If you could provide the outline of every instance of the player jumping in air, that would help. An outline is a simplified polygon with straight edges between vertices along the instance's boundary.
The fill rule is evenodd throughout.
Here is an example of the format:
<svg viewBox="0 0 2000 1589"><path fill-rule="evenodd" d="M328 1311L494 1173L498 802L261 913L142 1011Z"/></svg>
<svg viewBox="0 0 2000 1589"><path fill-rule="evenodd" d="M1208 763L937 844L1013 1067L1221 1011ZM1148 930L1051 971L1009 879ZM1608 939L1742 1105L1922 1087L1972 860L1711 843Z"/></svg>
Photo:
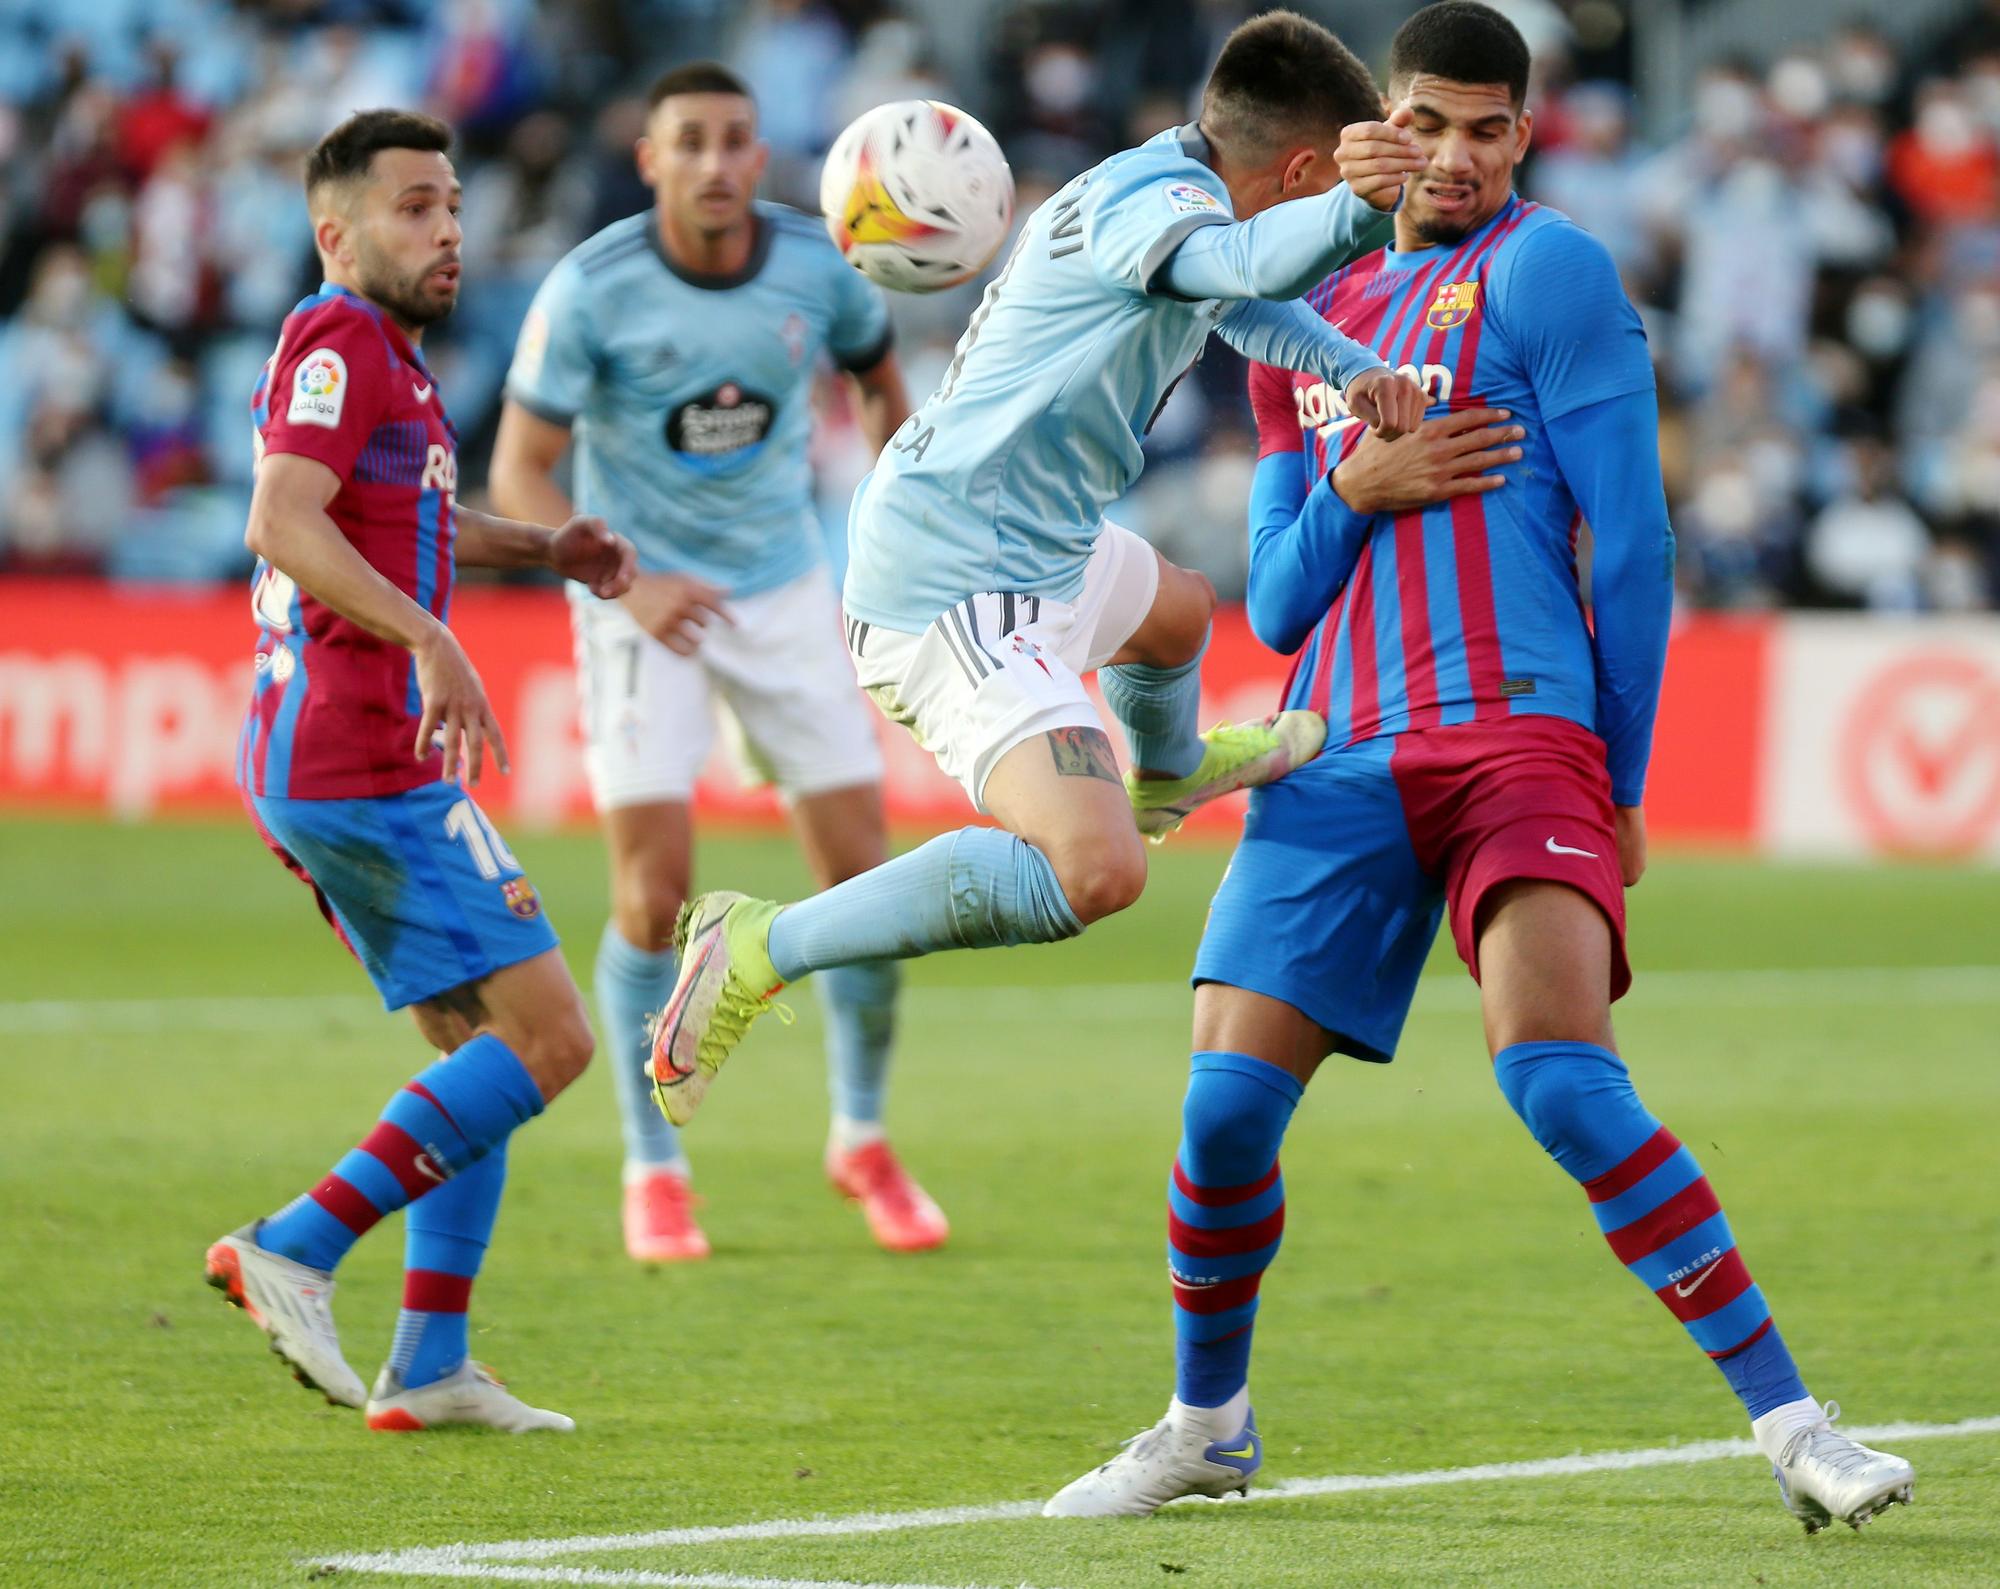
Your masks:
<svg viewBox="0 0 2000 1589"><path fill-rule="evenodd" d="M809 389L823 354L853 379L863 431L876 452L909 413L881 295L838 257L818 220L751 199L767 159L747 85L720 65L695 62L659 78L638 161L659 199L654 212L618 222L580 245L549 275L521 332L489 482L498 507L529 518L559 523L572 509L552 473L575 435L577 500L637 542L645 571L615 603L571 586L588 775L610 848L613 908L596 957L597 996L611 1050L625 1137L625 1238L632 1257L653 1261L704 1258L710 1247L691 1210L688 1167L677 1134L648 1097L649 1019L666 1004L676 976L671 935L690 883L690 793L712 743L713 701L726 703L750 754L786 795L802 846L823 888L878 866L887 854L874 719L854 686L811 498ZM847 963L817 981L825 1010L833 1120L825 1167L836 1188L859 1201L881 1244L900 1251L935 1247L947 1237L946 1220L893 1154L881 1127L898 973L893 960Z"/></svg>
<svg viewBox="0 0 2000 1589"><path fill-rule="evenodd" d="M1442 915L1478 985L1499 1088L1539 1143L1580 1184L1615 1255L1669 1308L1740 1396L1791 1510L1813 1530L1837 1517L1855 1524L1912 1492L1912 1467L1832 1430L1833 1409L1809 1397L1695 1156L1643 1106L1615 1049L1608 1006L1628 988L1623 895L1646 865L1642 801L1672 601L1673 542L1659 473L1655 387L1642 329L1604 248L1558 213L1517 199L1511 182L1529 143L1528 50L1513 25L1483 4L1447 0L1415 14L1391 47L1392 123L1349 129L1341 165L1354 188L1386 206L1402 191L1393 245L1327 278L1308 302L1423 374L1434 405L1464 412L1391 447L1364 440L1313 374L1253 373L1262 450L1252 508L1251 621L1266 644L1297 655L1286 703L1326 712L1331 749L1278 786L1258 791L1195 961L1194 1061L1169 1194L1169 1258L1177 1337L1177 1389L1163 1421L1047 1503L1049 1516L1141 1515L1176 1497L1244 1490L1262 1459L1246 1381L1259 1282L1279 1246L1285 1211L1278 1147L1303 1088L1328 1053L1389 1061ZM1595 533L1587 624L1573 544L1579 516Z"/></svg>
<svg viewBox="0 0 2000 1589"><path fill-rule="evenodd" d="M889 958L1062 939L1135 901L1146 877L1142 834L1164 834L1204 800L1281 777L1320 749L1325 724L1309 711L1198 734L1199 668L1215 594L1203 576L1175 567L1101 514L1139 475L1144 433L1213 330L1249 356L1318 372L1369 425L1396 436L1419 422L1423 394L1296 299L1327 271L1382 241L1387 220L1337 184L1334 150L1344 124L1379 112L1367 70L1323 27L1279 11L1244 24L1226 42L1206 88L1201 119L1111 158L1068 183L1034 213L966 329L940 387L895 435L853 504L844 600L854 669L876 704L917 738L1000 826L959 829L798 905L705 894L683 911L681 975L660 1024L652 1063L663 1107L678 1122L693 1112L715 1071L782 985L814 971ZM1129 739L1135 771L1124 783L1081 675L1094 669Z"/></svg>
<svg viewBox="0 0 2000 1589"><path fill-rule="evenodd" d="M476 782L488 754L506 770L505 742L475 670L445 624L456 565L548 568L613 597L631 582L634 549L595 519L572 518L556 531L476 513L456 505L456 436L419 345L425 328L450 313L459 294L459 186L448 158L450 129L426 116L376 109L352 117L325 137L307 160L306 191L325 283L290 314L254 398L258 460L246 542L259 556L252 601L260 629L253 700L239 746L237 780L266 844L304 881L391 1009L407 1007L440 1058L393 1096L375 1127L315 1185L275 1214L219 1239L207 1252L207 1278L258 1324L300 1379L338 1405L365 1406L371 1429L414 1430L453 1422L568 1431L571 1419L525 1405L468 1356L467 1306L502 1196L508 1139L585 1069L594 1039L538 897L505 843L456 778ZM355 1242L385 1215L407 1206L404 1303L387 1363L370 1394L342 1355L331 1310L334 1270Z"/></svg>

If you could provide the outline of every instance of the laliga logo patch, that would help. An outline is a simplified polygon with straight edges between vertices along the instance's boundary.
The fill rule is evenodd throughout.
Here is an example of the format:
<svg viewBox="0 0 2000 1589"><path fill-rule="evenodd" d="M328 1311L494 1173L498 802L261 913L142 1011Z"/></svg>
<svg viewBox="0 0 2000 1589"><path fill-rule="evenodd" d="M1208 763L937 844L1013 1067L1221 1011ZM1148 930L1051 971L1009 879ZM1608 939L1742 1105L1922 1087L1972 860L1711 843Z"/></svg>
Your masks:
<svg viewBox="0 0 2000 1589"><path fill-rule="evenodd" d="M1465 324L1476 310L1480 283L1476 280L1444 284L1426 315L1426 324L1435 330L1446 331L1454 329Z"/></svg>
<svg viewBox="0 0 2000 1589"><path fill-rule="evenodd" d="M1171 210L1177 214L1202 213L1222 213L1222 206L1216 198L1201 187L1186 183L1176 183L1168 186L1165 191Z"/></svg>
<svg viewBox="0 0 2000 1589"><path fill-rule="evenodd" d="M292 424L310 424L332 429L338 427L348 383L348 374L342 355L329 348L320 348L307 353L297 367L287 419Z"/></svg>
<svg viewBox="0 0 2000 1589"><path fill-rule="evenodd" d="M536 891L526 878L522 877L507 881L502 886L503 898L509 910L518 917L524 920L532 919L540 913L541 907Z"/></svg>

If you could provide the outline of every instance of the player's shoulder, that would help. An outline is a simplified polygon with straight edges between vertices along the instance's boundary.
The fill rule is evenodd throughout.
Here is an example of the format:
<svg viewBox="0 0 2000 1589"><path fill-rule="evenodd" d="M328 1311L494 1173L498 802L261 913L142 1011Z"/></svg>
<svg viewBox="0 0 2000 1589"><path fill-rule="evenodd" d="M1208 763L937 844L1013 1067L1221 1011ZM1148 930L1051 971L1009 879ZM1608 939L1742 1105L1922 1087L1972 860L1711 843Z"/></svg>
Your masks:
<svg viewBox="0 0 2000 1589"><path fill-rule="evenodd" d="M770 200L753 200L752 210L759 223L772 228L773 246L804 250L814 254L832 254L837 260L838 254L822 220L791 206Z"/></svg>
<svg viewBox="0 0 2000 1589"><path fill-rule="evenodd" d="M1496 290L1528 290L1560 296L1567 288L1606 277L1617 280L1616 267L1608 247L1561 210L1529 201L1520 201L1518 214L1500 223L1508 229L1495 248L1493 275Z"/></svg>
<svg viewBox="0 0 2000 1589"><path fill-rule="evenodd" d="M299 349L309 340L337 339L346 344L378 345L386 356L393 356L394 345L384 327L380 311L358 295L341 288L325 287L299 301L289 313L283 326L286 345Z"/></svg>
<svg viewBox="0 0 2000 1589"><path fill-rule="evenodd" d="M839 253L820 218L780 203L760 199L753 202L752 210L759 226L769 240L769 264L795 282L800 278L839 281L841 273L852 273L851 268Z"/></svg>
<svg viewBox="0 0 2000 1589"><path fill-rule="evenodd" d="M372 384L392 376L402 359L377 307L348 290L327 286L301 300L286 317L279 345L280 377L286 369L295 370L294 381L317 383L331 391L356 380Z"/></svg>
<svg viewBox="0 0 2000 1589"><path fill-rule="evenodd" d="M1107 203L1163 188L1166 203L1179 214L1212 213L1225 217L1232 215L1228 192L1219 175L1207 162L1208 146L1197 126L1192 125L1165 130L1141 144L1108 157L1092 170L1088 186L1097 188L1101 202Z"/></svg>
<svg viewBox="0 0 2000 1589"><path fill-rule="evenodd" d="M603 279L644 260L651 246L650 229L652 217L647 211L612 223L575 245L559 262L552 274L560 273L578 282L596 285Z"/></svg>

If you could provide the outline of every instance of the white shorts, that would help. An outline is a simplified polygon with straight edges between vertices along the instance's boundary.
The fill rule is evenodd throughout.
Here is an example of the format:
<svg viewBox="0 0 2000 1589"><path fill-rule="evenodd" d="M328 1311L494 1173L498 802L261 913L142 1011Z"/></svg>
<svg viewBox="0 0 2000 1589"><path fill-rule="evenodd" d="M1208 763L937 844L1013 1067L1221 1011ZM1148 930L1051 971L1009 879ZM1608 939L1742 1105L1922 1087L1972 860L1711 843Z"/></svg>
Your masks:
<svg viewBox="0 0 2000 1589"><path fill-rule="evenodd" d="M1059 727L1105 727L1081 677L1110 661L1145 619L1158 592L1159 566L1155 552L1142 537L1106 521L1093 547L1083 588L1073 603L1006 592L976 594L944 612L921 635L888 630L849 618L846 631L857 678L883 714L909 731L984 812L983 787L996 764L1014 746Z"/></svg>
<svg viewBox="0 0 2000 1589"><path fill-rule="evenodd" d="M593 599L574 585L570 589L586 775L599 812L644 803L688 800L712 749L716 716L721 713L739 763L753 781L773 782L788 799L881 781L882 761L873 720L852 682L842 654L838 602L825 569L818 568L785 586L728 603L737 623L710 621L694 656L682 657L640 628L623 604Z"/></svg>

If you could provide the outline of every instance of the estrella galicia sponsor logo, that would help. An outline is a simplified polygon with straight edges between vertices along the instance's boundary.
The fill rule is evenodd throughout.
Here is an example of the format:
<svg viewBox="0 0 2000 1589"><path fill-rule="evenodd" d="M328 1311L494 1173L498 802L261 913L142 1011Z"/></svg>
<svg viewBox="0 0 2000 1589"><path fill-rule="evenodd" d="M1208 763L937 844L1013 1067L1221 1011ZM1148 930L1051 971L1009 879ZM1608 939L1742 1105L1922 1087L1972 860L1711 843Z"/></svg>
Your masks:
<svg viewBox="0 0 2000 1589"><path fill-rule="evenodd" d="M668 445L694 468L715 471L736 467L752 459L769 434L776 413L776 401L727 381L713 391L687 401L670 413L665 426Z"/></svg>

